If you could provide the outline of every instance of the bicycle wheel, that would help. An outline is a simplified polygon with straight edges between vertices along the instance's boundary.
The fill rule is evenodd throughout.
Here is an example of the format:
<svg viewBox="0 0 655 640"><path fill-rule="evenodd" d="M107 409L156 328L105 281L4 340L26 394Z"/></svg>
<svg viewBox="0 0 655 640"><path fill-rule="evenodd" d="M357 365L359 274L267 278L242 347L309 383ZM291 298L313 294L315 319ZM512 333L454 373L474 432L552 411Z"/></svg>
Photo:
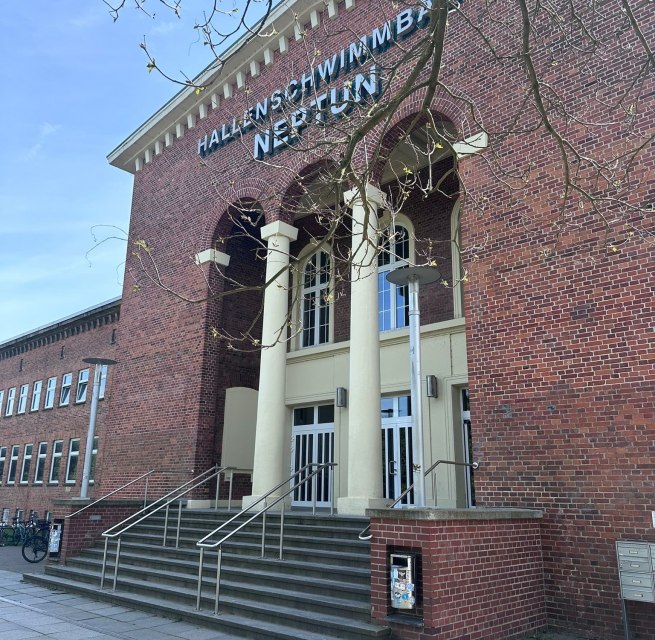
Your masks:
<svg viewBox="0 0 655 640"><path fill-rule="evenodd" d="M48 550L48 538L39 534L34 534L23 543L22 550L22 554L25 560L31 563L37 563L41 561L46 557Z"/></svg>

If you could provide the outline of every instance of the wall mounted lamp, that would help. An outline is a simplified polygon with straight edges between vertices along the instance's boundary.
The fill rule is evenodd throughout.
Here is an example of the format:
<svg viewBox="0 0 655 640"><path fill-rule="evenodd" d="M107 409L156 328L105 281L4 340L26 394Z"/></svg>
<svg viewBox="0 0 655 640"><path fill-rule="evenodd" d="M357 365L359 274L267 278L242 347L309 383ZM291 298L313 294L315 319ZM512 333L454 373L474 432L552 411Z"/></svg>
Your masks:
<svg viewBox="0 0 655 640"><path fill-rule="evenodd" d="M434 398L438 398L438 378L434 375L426 375L426 381L427 397Z"/></svg>
<svg viewBox="0 0 655 640"><path fill-rule="evenodd" d="M347 407L347 389L343 387L336 387L336 407Z"/></svg>

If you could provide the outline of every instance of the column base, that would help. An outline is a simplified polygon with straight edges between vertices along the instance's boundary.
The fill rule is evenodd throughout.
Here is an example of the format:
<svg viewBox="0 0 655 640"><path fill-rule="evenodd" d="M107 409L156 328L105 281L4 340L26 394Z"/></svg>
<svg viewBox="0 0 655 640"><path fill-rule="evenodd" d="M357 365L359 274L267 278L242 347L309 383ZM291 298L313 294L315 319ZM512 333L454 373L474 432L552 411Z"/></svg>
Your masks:
<svg viewBox="0 0 655 640"><path fill-rule="evenodd" d="M383 509L387 508L391 501L387 499L383 498L353 497L338 497L337 504L337 511L339 515L343 515L364 516L367 509Z"/></svg>
<svg viewBox="0 0 655 640"><path fill-rule="evenodd" d="M242 496L242 509L255 512L261 510L265 505L264 501L258 503L257 501L261 499L261 495ZM286 510L290 505L290 500L288 496L287 498L270 508L268 512L277 512L281 511L284 504ZM266 499L269 505L281 496L272 495Z"/></svg>

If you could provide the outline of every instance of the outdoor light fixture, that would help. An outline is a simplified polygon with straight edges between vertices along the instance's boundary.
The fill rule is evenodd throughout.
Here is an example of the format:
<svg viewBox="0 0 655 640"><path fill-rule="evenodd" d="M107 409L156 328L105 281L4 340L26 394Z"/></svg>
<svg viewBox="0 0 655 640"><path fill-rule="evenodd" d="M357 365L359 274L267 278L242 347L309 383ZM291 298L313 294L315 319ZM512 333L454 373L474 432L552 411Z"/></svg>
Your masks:
<svg viewBox="0 0 655 640"><path fill-rule="evenodd" d="M438 398L438 378L434 375L426 375L426 393L427 397L434 398Z"/></svg>
<svg viewBox="0 0 655 640"><path fill-rule="evenodd" d="M84 358L82 362L95 365L94 380L89 423L86 446L84 458L84 463L80 494L80 499L88 499L88 494L89 479L91 467L93 444L99 396L102 368L104 366L116 364L115 360L104 358L92 358Z"/></svg>
<svg viewBox="0 0 655 640"><path fill-rule="evenodd" d="M347 389L343 387L336 387L336 407L347 407Z"/></svg>

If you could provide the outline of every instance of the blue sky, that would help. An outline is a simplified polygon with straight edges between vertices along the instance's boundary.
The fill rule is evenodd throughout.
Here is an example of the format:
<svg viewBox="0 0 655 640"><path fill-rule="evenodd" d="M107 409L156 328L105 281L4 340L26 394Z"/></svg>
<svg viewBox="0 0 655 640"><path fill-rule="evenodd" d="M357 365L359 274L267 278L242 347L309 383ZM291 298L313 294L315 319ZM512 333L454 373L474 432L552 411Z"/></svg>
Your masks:
<svg viewBox="0 0 655 640"><path fill-rule="evenodd" d="M146 71L147 60L139 45L145 35L157 61L171 71L195 75L210 61L206 47L196 41L193 14L178 19L151 3L159 13L154 20L135 10L129 2L117 22L113 22L102 0L36 0L8 3L0 13L0 79L1 85L0 120L3 124L0 139L0 342L121 295L125 242L108 241L86 255L94 246L94 226L111 225L127 231L132 191L132 176L107 164L106 156L179 89L176 85ZM100 227L95 231L100 239L113 234L113 230Z"/></svg>

